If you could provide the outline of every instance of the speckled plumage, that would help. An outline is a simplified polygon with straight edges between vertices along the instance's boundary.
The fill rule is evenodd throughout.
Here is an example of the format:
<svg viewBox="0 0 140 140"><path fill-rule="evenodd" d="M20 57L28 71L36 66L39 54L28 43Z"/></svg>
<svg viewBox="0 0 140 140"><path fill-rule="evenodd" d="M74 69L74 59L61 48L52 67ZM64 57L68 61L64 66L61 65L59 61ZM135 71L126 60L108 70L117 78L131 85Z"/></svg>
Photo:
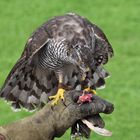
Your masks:
<svg viewBox="0 0 140 140"><path fill-rule="evenodd" d="M16 108L20 108L22 106L30 110L35 108L43 106L46 101L47 103L49 95L53 95L57 92L58 86L58 74L62 73L63 77L64 85L69 85L73 89L82 89L87 86L94 88L102 87L105 83L105 78L109 75L102 66L103 64L107 63L109 57L113 57L113 50L110 44L101 29L86 19L78 15L74 14L67 14L65 15L56 17L50 20L37 29L28 40L26 44L25 48L20 58L15 65L8 76L4 84L0 93L0 96L7 100L12 101L12 105ZM86 73L86 79L83 81L81 81L81 72L79 69L78 64L88 66L90 69L90 71Z"/></svg>

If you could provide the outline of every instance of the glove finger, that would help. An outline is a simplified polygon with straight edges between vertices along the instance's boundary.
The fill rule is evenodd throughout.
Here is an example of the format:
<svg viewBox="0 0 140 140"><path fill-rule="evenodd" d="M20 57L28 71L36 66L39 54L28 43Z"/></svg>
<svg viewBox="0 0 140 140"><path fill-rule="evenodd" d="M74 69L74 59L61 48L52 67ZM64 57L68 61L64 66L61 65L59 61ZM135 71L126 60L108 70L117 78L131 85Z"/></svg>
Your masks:
<svg viewBox="0 0 140 140"><path fill-rule="evenodd" d="M112 113L114 109L114 105L111 103L100 98L96 98L98 99L94 99L91 103L85 103L79 106L80 107L80 111L79 113L84 117L97 114L101 113L105 113L108 114Z"/></svg>

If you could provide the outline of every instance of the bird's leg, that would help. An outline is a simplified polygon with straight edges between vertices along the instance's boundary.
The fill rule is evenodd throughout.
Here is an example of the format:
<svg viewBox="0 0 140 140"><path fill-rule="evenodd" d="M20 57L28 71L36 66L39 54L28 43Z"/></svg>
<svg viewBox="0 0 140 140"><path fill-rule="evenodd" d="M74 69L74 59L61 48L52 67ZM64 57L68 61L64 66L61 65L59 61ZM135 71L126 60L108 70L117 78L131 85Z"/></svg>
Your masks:
<svg viewBox="0 0 140 140"><path fill-rule="evenodd" d="M52 105L56 105L58 103L59 99L65 100L64 99L64 95L65 89L63 88L61 83L59 83L58 90L56 94L57 95L51 96L48 98L54 100L52 101Z"/></svg>
<svg viewBox="0 0 140 140"><path fill-rule="evenodd" d="M58 103L59 99L60 99L64 100L64 96L65 88L64 90L65 87L63 83L63 75L59 74L58 77L59 82L58 89L58 90L56 94L57 95L51 96L48 98L54 100L52 101L52 105L56 105Z"/></svg>

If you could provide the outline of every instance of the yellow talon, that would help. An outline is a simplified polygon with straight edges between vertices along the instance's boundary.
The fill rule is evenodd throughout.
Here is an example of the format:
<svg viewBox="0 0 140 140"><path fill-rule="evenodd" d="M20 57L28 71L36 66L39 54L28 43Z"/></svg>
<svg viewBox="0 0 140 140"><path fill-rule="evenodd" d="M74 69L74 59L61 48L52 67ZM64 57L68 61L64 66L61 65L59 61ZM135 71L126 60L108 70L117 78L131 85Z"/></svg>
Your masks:
<svg viewBox="0 0 140 140"><path fill-rule="evenodd" d="M90 90L94 93L92 94L96 94L98 93L94 90L92 89Z"/></svg>
<svg viewBox="0 0 140 140"><path fill-rule="evenodd" d="M53 96L50 96L49 99L53 99L52 104L52 105L56 105L58 103L59 99L65 100L64 99L64 94L65 90L63 88L59 88L61 89L58 89L57 94Z"/></svg>
<svg viewBox="0 0 140 140"><path fill-rule="evenodd" d="M92 90L88 87L89 88L85 88L84 91L90 91Z"/></svg>
<svg viewBox="0 0 140 140"><path fill-rule="evenodd" d="M87 91L94 93L92 94L96 94L96 91L88 87L89 88L84 89L84 91L86 91L89 92Z"/></svg>

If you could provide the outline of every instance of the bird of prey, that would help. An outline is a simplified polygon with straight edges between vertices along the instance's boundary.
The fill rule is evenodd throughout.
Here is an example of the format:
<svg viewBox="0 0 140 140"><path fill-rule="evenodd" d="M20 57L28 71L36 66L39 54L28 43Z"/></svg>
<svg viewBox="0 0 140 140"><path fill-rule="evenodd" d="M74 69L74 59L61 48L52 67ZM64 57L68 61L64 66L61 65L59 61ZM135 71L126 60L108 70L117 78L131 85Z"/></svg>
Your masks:
<svg viewBox="0 0 140 140"><path fill-rule="evenodd" d="M113 50L107 38L101 29L97 26L85 18L75 14L70 13L63 16L58 16L51 19L45 23L34 32L28 40L25 46L25 48L21 56L13 68L5 81L0 93L0 97L2 97L11 102L14 108L19 108L24 107L30 110L41 107L52 98L52 104L55 105L60 99L64 99L64 94L65 90L73 89L96 92L94 90L105 85L105 78L109 76L109 73L102 66L107 63L109 58L113 57Z"/></svg>

